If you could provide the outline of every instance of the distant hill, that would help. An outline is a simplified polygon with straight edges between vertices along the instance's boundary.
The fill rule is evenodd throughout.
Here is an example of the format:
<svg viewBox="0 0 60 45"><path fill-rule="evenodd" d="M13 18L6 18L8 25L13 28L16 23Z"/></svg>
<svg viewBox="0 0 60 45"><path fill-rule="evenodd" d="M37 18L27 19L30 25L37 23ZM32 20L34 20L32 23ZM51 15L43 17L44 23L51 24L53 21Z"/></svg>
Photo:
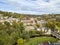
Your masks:
<svg viewBox="0 0 60 45"><path fill-rule="evenodd" d="M60 14L46 14L40 15L28 14L21 14L13 12L10 12L0 11L0 14L3 14L3 16L7 16L12 17L10 16L15 17L19 17L20 16L27 17L25 16L30 17L41 17L46 15L51 16L53 15L57 16L55 15L60 16Z"/></svg>

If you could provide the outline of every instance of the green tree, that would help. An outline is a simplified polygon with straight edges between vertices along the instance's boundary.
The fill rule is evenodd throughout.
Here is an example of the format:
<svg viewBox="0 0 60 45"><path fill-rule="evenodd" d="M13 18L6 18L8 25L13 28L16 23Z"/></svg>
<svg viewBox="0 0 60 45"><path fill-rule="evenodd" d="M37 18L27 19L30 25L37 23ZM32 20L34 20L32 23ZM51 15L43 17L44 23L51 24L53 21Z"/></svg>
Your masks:
<svg viewBox="0 0 60 45"><path fill-rule="evenodd" d="M28 31L24 31L23 35L22 39L23 38L27 41L29 41L30 37L30 35Z"/></svg>
<svg viewBox="0 0 60 45"><path fill-rule="evenodd" d="M1 30L0 33L0 41L2 44L3 45L8 45L9 42L10 44L9 40L10 40L9 36L7 32L3 30Z"/></svg>
<svg viewBox="0 0 60 45"><path fill-rule="evenodd" d="M19 25L19 29L22 34L23 32L25 29L25 28L22 22L20 22Z"/></svg>
<svg viewBox="0 0 60 45"><path fill-rule="evenodd" d="M36 27L39 28L40 28L40 24L36 23Z"/></svg>
<svg viewBox="0 0 60 45"><path fill-rule="evenodd" d="M53 22L49 22L45 24L46 27L51 29L53 32L55 28L55 24Z"/></svg>
<svg viewBox="0 0 60 45"><path fill-rule="evenodd" d="M24 40L21 38L20 37L17 41L17 45L24 45Z"/></svg>

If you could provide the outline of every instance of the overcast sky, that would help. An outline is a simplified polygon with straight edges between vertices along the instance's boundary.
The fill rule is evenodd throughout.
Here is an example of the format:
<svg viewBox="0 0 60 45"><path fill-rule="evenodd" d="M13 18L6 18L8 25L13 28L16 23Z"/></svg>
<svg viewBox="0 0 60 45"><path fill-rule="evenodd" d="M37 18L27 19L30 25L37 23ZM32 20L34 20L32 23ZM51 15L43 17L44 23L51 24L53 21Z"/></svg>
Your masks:
<svg viewBox="0 0 60 45"><path fill-rule="evenodd" d="M4 11L8 11L21 13L32 14L46 14L49 13L47 14L51 13L55 13L59 14L60 12L60 0L0 0L0 10Z"/></svg>

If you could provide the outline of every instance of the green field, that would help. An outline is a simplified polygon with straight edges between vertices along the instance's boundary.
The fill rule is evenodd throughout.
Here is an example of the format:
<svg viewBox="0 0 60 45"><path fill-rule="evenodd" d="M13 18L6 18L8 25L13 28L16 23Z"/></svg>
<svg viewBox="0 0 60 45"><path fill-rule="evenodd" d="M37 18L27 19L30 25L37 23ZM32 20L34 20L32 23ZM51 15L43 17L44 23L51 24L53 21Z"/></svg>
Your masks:
<svg viewBox="0 0 60 45"><path fill-rule="evenodd" d="M57 28L59 31L58 35L59 34L60 34L60 27L56 26L56 30Z"/></svg>
<svg viewBox="0 0 60 45"><path fill-rule="evenodd" d="M56 29L60 30L60 27L56 26Z"/></svg>
<svg viewBox="0 0 60 45"><path fill-rule="evenodd" d="M40 43L41 42L48 42L46 41L55 42L59 41L55 38L51 37L37 37L33 38L24 44L27 45L36 45Z"/></svg>

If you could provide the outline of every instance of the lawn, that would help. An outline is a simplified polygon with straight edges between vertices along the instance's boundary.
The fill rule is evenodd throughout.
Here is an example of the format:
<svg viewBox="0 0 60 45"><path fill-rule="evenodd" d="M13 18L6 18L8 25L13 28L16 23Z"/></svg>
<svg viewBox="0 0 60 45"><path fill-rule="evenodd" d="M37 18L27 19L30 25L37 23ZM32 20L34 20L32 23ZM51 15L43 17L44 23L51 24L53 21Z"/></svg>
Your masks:
<svg viewBox="0 0 60 45"><path fill-rule="evenodd" d="M60 27L56 26L56 29L60 30Z"/></svg>
<svg viewBox="0 0 60 45"><path fill-rule="evenodd" d="M33 38L29 41L24 44L27 45L36 45L40 43L41 42L48 42L46 41L55 42L59 41L55 38L51 37L36 37L34 38Z"/></svg>
<svg viewBox="0 0 60 45"><path fill-rule="evenodd" d="M60 27L56 26L56 30L57 28L59 31L58 35L59 34L60 34Z"/></svg>

